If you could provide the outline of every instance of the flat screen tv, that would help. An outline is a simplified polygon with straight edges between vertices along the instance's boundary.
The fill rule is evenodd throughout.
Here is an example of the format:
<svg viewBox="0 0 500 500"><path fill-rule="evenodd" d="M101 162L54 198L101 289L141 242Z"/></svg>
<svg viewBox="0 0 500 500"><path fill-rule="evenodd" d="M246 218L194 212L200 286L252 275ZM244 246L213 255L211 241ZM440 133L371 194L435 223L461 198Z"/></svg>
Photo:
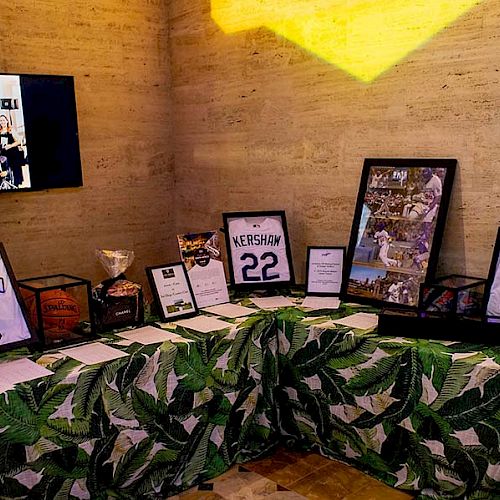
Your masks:
<svg viewBox="0 0 500 500"><path fill-rule="evenodd" d="M75 187L82 186L82 174L79 147L76 106L73 76L0 74L0 192L41 190L45 189Z"/></svg>

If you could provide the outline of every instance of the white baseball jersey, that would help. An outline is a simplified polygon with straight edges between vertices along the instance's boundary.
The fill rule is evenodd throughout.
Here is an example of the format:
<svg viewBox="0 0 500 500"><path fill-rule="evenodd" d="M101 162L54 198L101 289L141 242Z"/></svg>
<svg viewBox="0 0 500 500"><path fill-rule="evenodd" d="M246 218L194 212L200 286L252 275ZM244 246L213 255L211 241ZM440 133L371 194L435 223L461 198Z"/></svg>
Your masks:
<svg viewBox="0 0 500 500"><path fill-rule="evenodd" d="M0 293L0 344L6 344L29 339L31 336L22 313L4 264L0 257L0 276L2 279Z"/></svg>
<svg viewBox="0 0 500 500"><path fill-rule="evenodd" d="M399 302L400 296L400 292L401 288L399 284L393 283L393 285L392 283L388 289L389 296L388 301L389 302Z"/></svg>
<svg viewBox="0 0 500 500"><path fill-rule="evenodd" d="M426 184L424 188L425 191L431 191L435 198L438 197L442 196L442 182L440 178L436 175L434 173L431 178Z"/></svg>
<svg viewBox="0 0 500 500"><path fill-rule="evenodd" d="M235 284L252 283L265 283L275 281L287 281L291 279L286 249L285 237L281 223L276 219L269 217L261 221L257 219L236 219L228 222L231 253L233 264Z"/></svg>
<svg viewBox="0 0 500 500"><path fill-rule="evenodd" d="M374 238L376 239L379 246L383 247L383 246L388 244L389 242L389 235L387 231L385 230L381 230L383 231L378 231L374 234Z"/></svg>

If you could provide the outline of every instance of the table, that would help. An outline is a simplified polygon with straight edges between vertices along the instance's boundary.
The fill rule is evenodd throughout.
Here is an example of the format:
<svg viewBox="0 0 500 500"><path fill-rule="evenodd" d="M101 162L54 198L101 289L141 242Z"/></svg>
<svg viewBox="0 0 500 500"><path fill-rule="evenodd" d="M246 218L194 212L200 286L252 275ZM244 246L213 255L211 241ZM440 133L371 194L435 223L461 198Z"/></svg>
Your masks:
<svg viewBox="0 0 500 500"><path fill-rule="evenodd" d="M277 429L270 426L274 409L273 390L277 377L276 328L274 314L258 313L246 322L223 332L203 335L181 329L176 330L195 342L143 346L136 343L124 348L111 336L103 340L131 355L102 365L85 366L67 357L44 356L39 360L56 374L49 377L18 385L15 390L0 395L0 496L41 499L66 498L162 498L226 471L237 460L242 461L260 454L273 447L278 441Z"/></svg>
<svg viewBox="0 0 500 500"><path fill-rule="evenodd" d="M130 354L127 358L88 367L68 358L45 355L37 360L55 372L53 376L20 385L0 397L0 496L26 498L162 498L223 473L235 462L244 462L273 449L280 441L292 446L318 450L326 456L346 461L395 487L421 492L420 498L500 498L500 349L471 344L384 337L345 328L317 326L327 320L365 309L344 306L338 311L305 312L296 307L270 311L259 311L225 331L202 334L179 328L175 331L193 342L121 346L112 334L101 340Z"/></svg>
<svg viewBox="0 0 500 500"><path fill-rule="evenodd" d="M278 386L277 404L280 409L280 431L290 445L319 450L323 455L345 461L394 487L421 492L420 498L500 498L500 348L465 343L378 336L344 328L329 329L313 325L323 320L304 320L304 314L296 313L292 316L284 314L279 324L279 354L280 382Z"/></svg>

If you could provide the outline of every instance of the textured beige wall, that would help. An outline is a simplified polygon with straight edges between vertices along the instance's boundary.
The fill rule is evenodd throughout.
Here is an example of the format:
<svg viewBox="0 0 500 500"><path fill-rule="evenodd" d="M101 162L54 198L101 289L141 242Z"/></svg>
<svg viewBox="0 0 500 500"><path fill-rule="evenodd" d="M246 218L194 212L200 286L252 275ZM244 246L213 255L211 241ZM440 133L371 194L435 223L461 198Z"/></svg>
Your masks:
<svg viewBox="0 0 500 500"><path fill-rule="evenodd" d="M173 217L173 156L169 139L171 125L170 84L166 0L17 0L2 3L0 37L0 71L75 75L75 80L84 188L16 194L0 193L0 239L6 247L18 278L61 272L71 273L97 280L106 275L92 253L96 247L127 248L136 251L136 260L129 275L145 283L144 266L162 262L172 257Z"/></svg>
<svg viewBox="0 0 500 500"><path fill-rule="evenodd" d="M211 21L209 0L171 0L170 5L170 38L173 97L177 227L179 231L207 229L220 226L222 210L286 209L296 269L303 277L306 245L347 244L364 157L455 157L460 163L441 258L441 271L486 275L500 214L500 0L486 0L371 84L364 84L263 28L227 36Z"/></svg>

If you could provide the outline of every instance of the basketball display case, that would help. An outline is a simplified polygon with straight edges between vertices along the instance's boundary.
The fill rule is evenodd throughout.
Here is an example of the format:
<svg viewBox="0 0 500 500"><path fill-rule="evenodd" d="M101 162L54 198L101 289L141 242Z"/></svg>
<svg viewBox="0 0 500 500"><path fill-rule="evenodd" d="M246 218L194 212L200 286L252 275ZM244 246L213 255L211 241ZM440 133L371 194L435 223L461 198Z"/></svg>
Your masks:
<svg viewBox="0 0 500 500"><path fill-rule="evenodd" d="M49 348L85 341L96 336L93 315L91 309L91 284L88 280L65 274L52 275L19 280L18 285L25 302L30 323L35 328L44 347Z"/></svg>

